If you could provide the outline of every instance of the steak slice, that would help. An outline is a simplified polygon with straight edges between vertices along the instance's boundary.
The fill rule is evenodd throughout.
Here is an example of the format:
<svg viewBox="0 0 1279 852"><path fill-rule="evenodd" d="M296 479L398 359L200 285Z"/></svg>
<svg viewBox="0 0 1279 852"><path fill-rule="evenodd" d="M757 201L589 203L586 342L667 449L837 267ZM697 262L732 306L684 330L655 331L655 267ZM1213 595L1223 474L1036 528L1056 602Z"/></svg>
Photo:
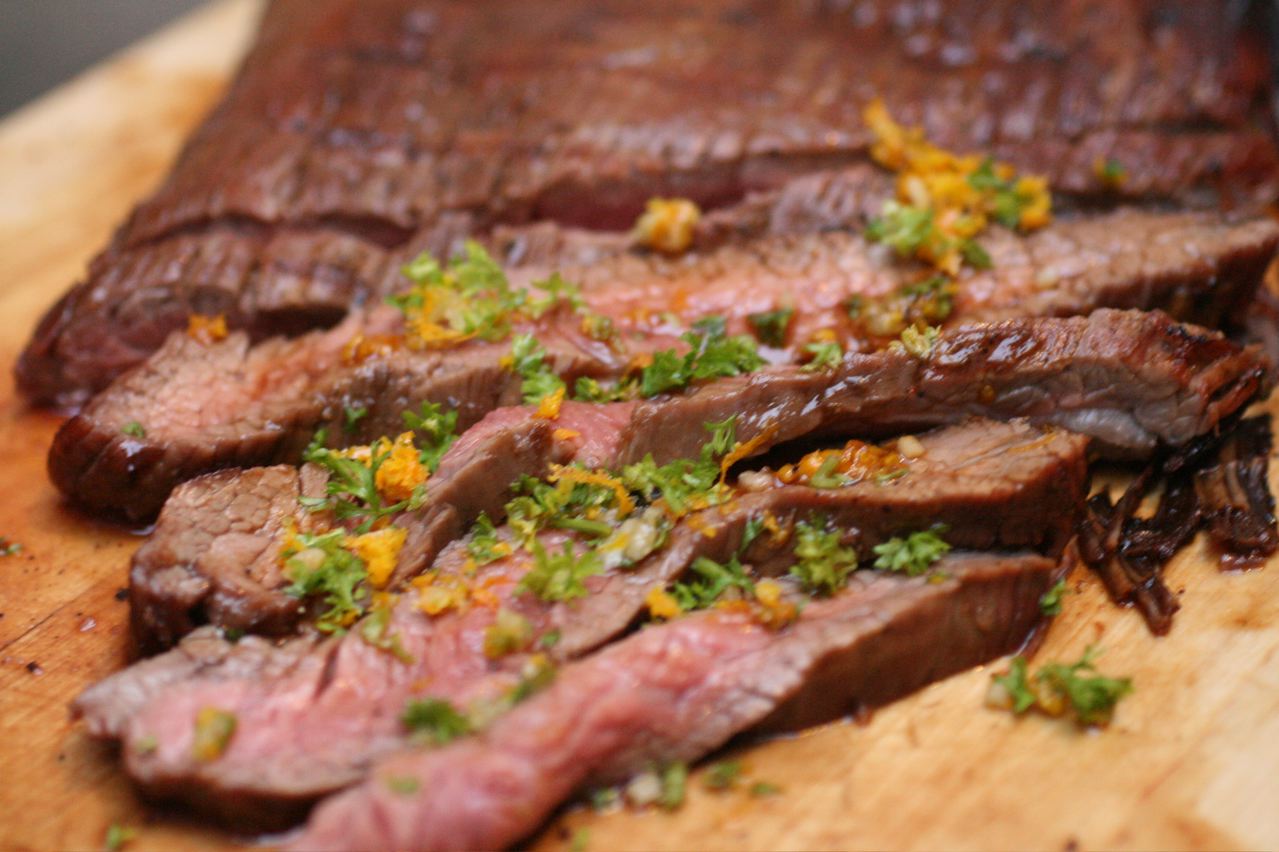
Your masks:
<svg viewBox="0 0 1279 852"><path fill-rule="evenodd" d="M351 440L398 430L400 411L429 400L460 408L463 427L496 406L517 401L519 379L498 363L510 346L480 342L447 352L394 352L351 363L341 358L343 345L359 332L371 337L398 326L385 308L354 316L339 328L287 341L273 340L251 348L242 333L210 346L176 334L142 366L123 375L59 431L49 455L50 476L61 491L89 509L137 518L152 518L177 483L217 468L296 462L317 427L328 424L331 439ZM1279 241L1279 225L1263 218L1234 223L1211 214L1158 214L1124 211L1107 216L1063 222L1024 238L996 229L982 241L995 263L993 270L970 272L961 280L950 324L1010 317L1083 314L1100 307L1166 308L1179 317L1213 324L1250 300ZM843 304L850 296L883 297L926 274L847 233L832 233L725 246L691 261L625 257L568 272L583 281L589 307L612 318L634 350L649 351L679 342L662 337L655 305L676 310L687 323L712 313L727 317L731 331L745 330L749 314L792 303L796 310L790 337L796 344L818 329L831 327L852 338L856 332ZM615 375L627 362L615 352L584 337L574 323L554 321L537 332L564 374ZM344 406L369 408L360 430L348 435L339 428ZM145 428L144 437L120 432L131 421Z"/></svg>
<svg viewBox="0 0 1279 852"><path fill-rule="evenodd" d="M1196 204L1273 198L1279 164L1267 109L1271 85L1265 30L1235 3L1156 0L1132 3L965 2L901 14L890 4L781 4L727 0L652 9L617 0L546 2L534 21L517 0L483 4L384 0L370 7L352 0L276 0L229 95L190 140L165 184L130 216L78 286L50 309L18 366L21 387L39 401L78 402L155 349L194 312L222 313L257 338L331 322L372 293L365 284L421 247L445 248L453 238L536 221L625 230L650 196L680 195L712 209L810 171L864 161L870 137L859 116L868 100L881 95L902 121L921 124L934 141L959 151L986 150L1051 177L1054 189L1093 198L1158 198ZM1127 178L1117 184L1099 179L1096 163L1119 162Z"/></svg>
<svg viewBox="0 0 1279 852"><path fill-rule="evenodd" d="M928 683L1017 649L1041 620L1038 600L1052 583L1056 563L1038 555L951 554L936 565L943 582L858 573L849 588L829 599L808 603L797 622L775 633L739 611L708 610L642 631L561 670L554 683L479 734L440 748L411 748L381 760L361 785L321 804L289 848L426 850L503 848L529 835L563 802L586 784L617 782L652 765L697 760L746 730L788 730L890 702Z"/></svg>
<svg viewBox="0 0 1279 852"><path fill-rule="evenodd" d="M736 436L760 453L783 442L821 436L878 436L960 422L971 415L1005 420L1023 416L1093 437L1098 453L1126 458L1143 457L1212 432L1222 419L1243 408L1264 386L1266 363L1256 349L1240 349L1220 335L1174 323L1162 314L1102 310L1083 318L1017 320L948 330L924 359L896 349L847 355L839 369L813 372L785 366L718 381L687 394L602 406L565 402L560 415L570 435L553 440L543 451L513 456L497 465L487 456L468 457L465 445L448 453L471 476L489 479L488 502L472 500L460 521L484 511L498 517L504 488L520 473L538 476L550 460L575 460L590 466L617 469L652 455L659 464L698 455L706 424L736 417ZM205 484L196 480L166 514L150 543L139 550L131 572L131 592L144 606L134 623L143 645L166 645L205 617L226 626L270 632L291 629L292 623L276 619L277 611L300 612L283 591L286 582L275 565L220 563L217 551L206 550L210 522L198 518ZM399 581L415 575L461 526L435 527L423 521L452 499L447 494L431 498L425 509L394 521L415 532L396 572ZM252 608L224 601L194 610L200 598L174 592L189 588L233 597L274 595L274 602L256 619ZM536 417L527 408L493 412L479 433L497 441L501 431L524 428ZM257 554L280 553L279 524L266 515L259 517L262 540L276 540ZM227 625L221 610L234 610L237 620Z"/></svg>
<svg viewBox="0 0 1279 852"><path fill-rule="evenodd" d="M343 637L302 636L277 645L249 636L232 645L205 628L192 634L171 651L138 664L87 690L74 705L94 735L122 740L127 771L151 794L185 799L235 822L259 821L280 824L318 796L358 781L373 759L403 745L406 735L397 718L407 699L421 693L462 704L497 700L516 685L533 648L491 659L485 652L487 632L503 609L527 619L529 640L557 631L561 639L546 652L561 661L588 652L628 629L641 611L647 590L678 578L699 555L721 560L741 550L748 520L771 514L778 533L758 536L742 556L764 573L781 573L793 563L791 527L819 513L864 557L877 542L939 522L950 524L946 539L958 547L1037 548L1055 555L1069 538L1085 484L1084 439L1058 431L1045 432L1023 424L976 423L921 436L925 454L911 462L909 474L883 486L871 480L829 491L794 485L743 495L677 526L661 549L629 569L613 568L586 580L589 596L569 603L546 602L518 588L533 559L524 549L473 572L464 541L453 544L439 557L425 589L469 588L476 604L432 617L423 614L417 593L401 597L381 635L397 637L400 657L365 641L360 624ZM191 751L195 717L208 705L236 714L236 733L225 752L212 761L198 761ZM542 536L544 547L556 549L568 534L550 531Z"/></svg>

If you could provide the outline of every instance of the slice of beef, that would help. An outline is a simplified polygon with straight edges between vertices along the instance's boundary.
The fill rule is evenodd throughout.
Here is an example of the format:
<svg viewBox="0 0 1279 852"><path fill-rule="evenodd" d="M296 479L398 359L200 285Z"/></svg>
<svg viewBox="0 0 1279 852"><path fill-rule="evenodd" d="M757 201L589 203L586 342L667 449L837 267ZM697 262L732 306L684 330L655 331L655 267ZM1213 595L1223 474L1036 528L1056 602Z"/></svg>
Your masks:
<svg viewBox="0 0 1279 852"><path fill-rule="evenodd" d="M871 97L882 96L902 121L921 124L932 139L959 151L986 150L1048 175L1055 189L1093 198L1158 198L1198 204L1273 198L1279 161L1268 115L1270 66L1264 32L1236 3L1156 0L1134 3L961 3L900 11L888 4L776 4L730 0L652 8L619 1L554 0L533 17L515 0L483 4L386 0L371 7L351 0L276 0L230 94L193 136L165 184L128 219L77 287L50 309L18 366L22 389L40 401L78 402L153 350L194 311L223 313L256 338L331 322L372 293L367 283L400 263L407 248L444 248L457 236L487 234L496 226L544 221L624 231L650 196L685 195L711 209L815 170L865 161L869 137L860 113ZM1126 178L1117 184L1099 178L1097 163L1117 161Z"/></svg>
<svg viewBox="0 0 1279 852"><path fill-rule="evenodd" d="M196 631L173 650L119 673L86 691L75 704L94 735L122 740L127 770L151 794L185 799L235 822L284 822L317 796L358 781L373 759L404 744L406 734L397 719L407 699L423 691L461 706L498 700L517 684L537 638L555 631L560 639L546 651L560 661L586 653L625 631L636 619L648 589L675 579L699 556L721 559L740 551L747 521L771 515L777 532L758 536L743 555L763 573L781 573L793 563L793 524L821 515L864 557L883 539L944 521L948 540L960 547L1037 548L1056 554L1068 538L1085 481L1084 440L1061 432L1044 432L1024 424L977 423L921 436L925 454L910 463L909 474L884 485L871 480L829 491L794 485L741 495L724 506L707 509L674 529L663 547L631 568L613 568L587 579L588 596L568 603L545 602L519 589L533 558L524 550L474 571L464 541L442 553L427 581L398 602L381 634L398 642L398 656L367 642L360 624L342 638L304 636L276 645L255 636L220 644L208 628ZM209 762L196 759L191 748L195 716L209 705L236 714L236 732L224 754ZM507 655L487 656L485 639L501 608L527 620L529 646ZM430 618L419 609L428 592L462 587L475 603ZM568 534L552 532L541 535L544 547L555 550Z"/></svg>
<svg viewBox="0 0 1279 852"><path fill-rule="evenodd" d="M697 760L746 730L788 730L885 704L928 683L1019 648L1042 618L1037 601L1052 583L1056 563L1037 555L955 554L935 566L944 582L863 573L833 599L810 602L797 622L775 633L742 613L713 609L650 628L561 670L552 686L516 708L482 734L439 748L413 748L380 761L364 783L319 805L291 849L446 849L503 848L531 834L563 801L587 784L616 782L653 765Z"/></svg>
<svg viewBox="0 0 1279 852"><path fill-rule="evenodd" d="M996 324L961 327L942 335L926 358L899 349L847 355L837 370L807 371L797 367L779 367L714 382L689 394L597 407L567 402L569 434L542 453L521 457L531 467L490 467L492 472L536 474L551 457L616 469L651 455L660 463L696 456L706 435L702 425L735 417L738 440L751 441L756 454L787 441L826 435L876 436L960 422L971 415L998 418L1026 417L1093 437L1099 454L1138 459L1212 433L1219 422L1244 408L1264 386L1266 362L1255 349L1240 349L1219 334L1178 324L1157 313L1102 310L1072 319L1009 320ZM173 562L168 555L194 551L181 543L189 534L202 544L207 533L184 528L190 513L178 508L159 530L155 547L141 550L130 580L148 606L146 618L137 622L144 645L169 642L192 623L188 596L168 602L171 592L151 578L188 577L202 589L209 581L237 596L252 569L232 568L230 585L207 573L209 563ZM482 432L516 429L536 416L526 408L493 413ZM276 595L276 605L264 611L288 608L282 577L272 569L251 594ZM415 549L399 566L398 577L412 576L435 551ZM251 609L237 625L270 631L291 626L273 618L253 619ZM494 482L489 505L474 501L471 508L496 514L506 482ZM398 521L413 531L447 499ZM447 536L431 531L413 538L442 547ZM183 492L185 503L200 503L201 483ZM465 447L451 454L467 467Z"/></svg>
<svg viewBox="0 0 1279 852"><path fill-rule="evenodd" d="M250 347L240 333L210 347L178 334L141 367L125 374L59 431L48 459L51 478L62 491L89 509L140 518L153 516L176 483L220 467L295 462L316 427L330 423L330 439L352 440L398 429L400 411L428 399L461 408L465 426L493 407L518 399L518 378L499 366L508 346L478 342L450 352L379 354L354 364L341 358L343 345L357 332L372 337L396 325L384 308L353 317L336 330ZM1126 211L1109 216L1064 222L1025 238L996 230L984 242L996 266L991 271L970 273L962 280L950 324L1007 317L1087 313L1099 307L1166 308L1183 318L1214 322L1251 297L1279 240L1279 225L1260 219L1234 223L1210 214L1155 214ZM726 316L733 331L745 330L749 314L788 304L797 309L789 339L796 345L818 329L831 327L851 337L857 332L843 304L851 296L881 297L926 275L849 233L758 240L749 247L727 246L692 261L625 258L569 272L583 280L590 307L613 318L632 348L642 351L670 345L662 309L674 309L687 323L713 312ZM627 363L615 351L584 338L573 322L544 325L538 333L563 372L609 375ZM341 431L343 406L364 406L372 412L355 434ZM120 427L135 420L146 429L145 437L123 434Z"/></svg>
<svg viewBox="0 0 1279 852"><path fill-rule="evenodd" d="M797 367L776 367L750 375L717 381L689 394L601 406L566 403L561 414L566 432L540 450L507 458L502 465L462 449L449 453L470 476L488 479L487 501L471 499L466 510L453 515L448 494L396 522L414 531L408 553L397 569L398 580L414 575L462 524L482 510L496 516L504 487L519 473L536 475L551 458L616 469L651 455L660 463L696 456L705 437L704 424L736 417L736 436L760 453L783 442L823 435L882 435L959 422L972 415L1004 419L1026 417L1093 437L1099 454L1145 458L1163 447L1177 447L1213 431L1222 420L1239 411L1263 389L1266 363L1256 349L1241 350L1220 335L1181 325L1160 314L1101 310L1085 318L1022 320L961 328L943 334L925 359L899 349L849 354L838 369L812 372ZM252 608L237 608L236 627L273 632L293 626L275 613L297 611L282 590L286 582L275 568L186 558L184 554L203 553L208 526L186 507L203 505L205 484L199 480L187 489L157 530L154 542L140 549L131 573L131 587L146 609L134 622L143 645L165 645L204 617L225 624L216 612L228 604L191 611L200 599L174 590L216 588L229 595L275 596L258 620ZM493 441L537 418L530 409L510 409L491 414L479 434ZM262 514L257 521L264 537L278 536L279 524ZM451 522L441 528L426 520L435 512L447 512ZM170 586L176 576L191 585ZM279 552L279 543L258 553Z"/></svg>

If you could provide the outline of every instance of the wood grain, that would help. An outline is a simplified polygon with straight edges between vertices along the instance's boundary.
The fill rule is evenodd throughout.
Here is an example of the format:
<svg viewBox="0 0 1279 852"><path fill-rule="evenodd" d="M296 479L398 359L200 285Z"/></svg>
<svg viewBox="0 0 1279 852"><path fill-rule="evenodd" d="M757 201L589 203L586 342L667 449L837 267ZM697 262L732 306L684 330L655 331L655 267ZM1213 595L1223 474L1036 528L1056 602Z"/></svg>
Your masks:
<svg viewBox="0 0 1279 852"><path fill-rule="evenodd" d="M1019 721L981 707L990 671L974 671L945 681L876 714L867 724L837 723L741 752L751 777L780 784L783 794L767 799L704 792L695 778L687 807L677 813L591 813L578 809L562 815L533 845L545 849L562 848L577 831L588 832L590 849L947 848L1279 848L1279 566L1223 575L1199 543L1175 561L1168 574L1184 605L1171 636L1155 640L1135 614L1110 607L1095 580L1080 573L1040 658L1074 658L1088 642L1104 645L1103 670L1133 675L1137 692L1121 706L1115 725L1104 734L1080 734L1063 723L1035 718ZM109 748L90 742L67 716L67 703L82 687L125 663L127 607L117 598L137 536L65 509L44 476L44 454L58 418L23 407L6 372L0 379L0 533L24 544L23 552L0 563L0 848L87 849L99 847L112 822L141 829L132 849L216 849L234 846L237 839L136 799ZM219 1L0 123L0 312L8 331L0 340L0 362L11 363L41 311L78 275L127 209L163 175L182 138L217 97L253 26L256 0Z"/></svg>

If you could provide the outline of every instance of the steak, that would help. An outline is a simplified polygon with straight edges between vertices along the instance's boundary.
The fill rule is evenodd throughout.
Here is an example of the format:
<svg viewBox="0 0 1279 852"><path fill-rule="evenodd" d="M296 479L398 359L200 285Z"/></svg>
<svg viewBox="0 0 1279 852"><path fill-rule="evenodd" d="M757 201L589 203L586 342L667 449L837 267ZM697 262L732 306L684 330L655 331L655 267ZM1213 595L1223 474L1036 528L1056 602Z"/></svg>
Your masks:
<svg viewBox="0 0 1279 852"><path fill-rule="evenodd" d="M552 458L617 469L651 455L660 463L697 456L705 435L702 425L736 417L736 437L759 453L787 441L824 436L877 436L955 423L973 415L1001 419L1026 417L1094 437L1097 452L1122 458L1147 457L1162 447L1176 447L1214 431L1219 421L1242 409L1264 386L1266 363L1256 349L1241 350L1220 335L1177 324L1160 314L1102 309L1085 318L1018 320L959 328L942 334L932 351L922 359L900 349L848 354L839 369L816 372L788 365L711 383L691 393L605 406L565 403L561 415L570 435L553 440L544 453L514 454L502 462L456 447L448 454L467 475L489 480L488 502L472 500L460 520L484 510L497 517L503 488L521 473L537 475ZM226 626L271 632L293 627L276 613L300 611L283 591L286 581L269 557L280 552L280 522L260 512L253 561L223 563L222 548L209 549L210 526L221 532L223 521L202 519L206 487L221 493L223 480L193 482L166 513L152 541L139 550L131 572L131 594L139 604L134 624L144 645L166 645L204 618ZM437 528L423 521L455 498L431 497L424 511L406 514L395 522L415 532L396 572L400 580L417 573L460 526ZM494 412L483 427L495 441L503 430L524 428L535 416L527 408ZM260 618L241 599L275 596ZM200 602L207 593L216 595L209 608ZM251 493L258 480L252 477L246 484ZM236 613L229 624L223 612Z"/></svg>
<svg viewBox="0 0 1279 852"><path fill-rule="evenodd" d="M193 135L165 183L129 217L80 283L49 310L17 368L20 385L34 400L75 404L145 357L194 312L223 315L257 339L331 323L378 292L372 283L423 247L444 252L458 237L540 222L616 231L627 229L650 196L685 195L710 210L816 170L865 162L869 137L860 113L871 97L882 96L894 113L955 151L984 150L1049 177L1055 190L1090 199L1141 198L1203 205L1273 199L1279 162L1268 113L1271 71L1264 27L1238 3L1153 0L1132 3L964 2L935 6L722 0L653 9L622 1L553 0L532 17L517 0L483 4L402 0L276 0L228 96ZM1119 162L1126 178L1118 183L1099 178L1097 162Z"/></svg>
<svg viewBox="0 0 1279 852"><path fill-rule="evenodd" d="M1083 439L1058 431L1044 432L1027 424L975 423L920 436L925 452L910 464L909 474L884 485L870 480L829 491L794 485L741 495L726 504L701 511L676 527L662 547L630 568L613 567L586 579L588 596L571 602L543 601L518 586L534 560L525 549L475 570L464 541L453 544L440 555L425 590L465 585L476 603L427 616L417 593L400 597L380 635L397 639L396 654L367 641L359 624L342 637L301 636L277 645L253 636L232 644L205 627L191 634L173 650L140 663L87 690L75 703L93 735L121 740L128 772L151 794L185 799L234 821L281 823L316 797L358 781L374 759L403 745L407 737L397 718L407 699L421 692L465 706L497 701L517 685L535 646L504 655L487 654L486 636L504 610L527 620L529 640L555 633L560 639L546 652L559 661L582 655L626 631L641 611L647 590L678 578L700 556L721 560L738 553L764 575L784 572L794 562L792 526L819 514L864 558L878 542L941 522L948 524L947 540L958 547L1033 548L1056 555L1071 535L1086 479ZM236 714L236 732L225 752L213 760L198 760L191 751L195 716L208 705ZM772 516L776 532L745 541L747 521ZM569 534L554 530L541 535L542 546L555 550Z"/></svg>
<svg viewBox="0 0 1279 852"><path fill-rule="evenodd" d="M1041 620L1038 601L1051 584L1056 564L1040 555L955 554L938 563L942 583L864 573L833 598L808 603L797 622L775 632L739 612L711 609L642 631L561 670L553 684L500 719L485 732L440 748L412 747L380 761L362 784L319 805L291 849L445 850L507 847L532 833L561 803L587 784L616 782L654 765L697 760L746 730L788 730L887 703L933 681L1017 649Z"/></svg>
<svg viewBox="0 0 1279 852"><path fill-rule="evenodd" d="M340 354L356 333L373 337L399 326L387 308L356 314L335 330L251 346L242 332L209 346L178 333L142 366L123 375L59 431L50 452L49 473L59 489L87 508L139 518L153 517L175 484L216 468L296 462L317 427L328 425L331 439L354 440L398 430L400 411L429 400L460 409L460 425L467 426L494 407L519 400L519 378L499 365L510 346L475 341L453 351L383 353L355 363ZM1232 224L1214 214L1157 214L1123 211L1107 216L1063 222L1024 238L997 229L983 240L995 268L966 273L960 283L950 324L1009 317L1087 313L1099 307L1166 308L1180 317L1215 323L1248 303L1279 241L1279 226L1262 218ZM712 313L725 316L732 332L744 329L749 314L795 303L791 339L797 343L816 330L831 327L852 338L856 331L843 303L851 296L883 297L926 274L845 233L767 238L745 245L727 245L691 261L627 257L567 271L582 280L589 307L612 318L635 352L682 344L653 327L656 305L676 310L687 323ZM574 323L552 320L535 329L564 375L614 375L628 362L615 351L583 336ZM341 430L344 407L366 407L370 413L356 433ZM144 437L120 431L130 421L145 427Z"/></svg>

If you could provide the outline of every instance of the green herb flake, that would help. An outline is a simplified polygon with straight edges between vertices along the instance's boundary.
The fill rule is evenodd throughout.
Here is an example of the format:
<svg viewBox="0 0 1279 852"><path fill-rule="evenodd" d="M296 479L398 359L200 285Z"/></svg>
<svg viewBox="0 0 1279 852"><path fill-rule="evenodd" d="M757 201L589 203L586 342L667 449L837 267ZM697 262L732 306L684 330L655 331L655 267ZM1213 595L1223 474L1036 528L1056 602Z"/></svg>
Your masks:
<svg viewBox="0 0 1279 852"><path fill-rule="evenodd" d="M343 427L343 431L348 434L352 434L357 430L359 422L367 416L369 412L368 408L364 406L357 407L345 406L343 410L344 414Z"/></svg>
<svg viewBox="0 0 1279 852"><path fill-rule="evenodd" d="M584 579L599 573L602 569L602 559L597 551L587 551L579 556L575 554L572 541L566 539L561 550L548 553L539 540L534 540L532 547L534 566L521 580L520 589L529 592L546 601L567 601L587 595Z"/></svg>
<svg viewBox="0 0 1279 852"><path fill-rule="evenodd" d="M877 557L874 563L876 569L893 572L900 572L912 577L922 575L951 549L950 545L940 537L947 529L943 526L939 525L928 530L918 531L903 537L894 537L873 547L872 551Z"/></svg>
<svg viewBox="0 0 1279 852"><path fill-rule="evenodd" d="M387 776L385 779L385 785L392 792L404 796L410 796L416 794L420 788L420 781L416 777L410 776Z"/></svg>
<svg viewBox="0 0 1279 852"><path fill-rule="evenodd" d="M406 427L415 433L415 442L420 448L420 461L432 473L436 472L442 457L457 439L456 429L458 414L456 410L445 410L441 405L427 401L422 403L419 413L406 411L401 414Z"/></svg>
<svg viewBox="0 0 1279 852"><path fill-rule="evenodd" d="M317 535L298 533L283 554L285 576L293 582L284 591L296 597L320 597L326 609L319 615L315 625L321 632L337 632L343 630L365 613L369 595L365 583L367 576L365 564L359 557L344 547L345 531L340 529Z"/></svg>
<svg viewBox="0 0 1279 852"><path fill-rule="evenodd" d="M704 786L709 790L718 791L725 791L733 788L739 782L742 771L741 761L729 760L715 763L708 767L703 777Z"/></svg>
<svg viewBox="0 0 1279 852"><path fill-rule="evenodd" d="M867 239L889 245L902 257L911 257L927 244L938 239L939 235L936 229L932 210L889 201L885 204L881 215L871 220L864 231Z"/></svg>
<svg viewBox="0 0 1279 852"><path fill-rule="evenodd" d="M672 762L663 767L659 773L661 791L657 800L657 804L664 809L670 811L679 809L685 801L687 784L688 770L687 765L682 762Z"/></svg>
<svg viewBox="0 0 1279 852"><path fill-rule="evenodd" d="M843 350L839 343L834 341L823 341L806 344L802 349L812 357L802 369L811 372L827 369L833 370L839 366L843 357Z"/></svg>
<svg viewBox="0 0 1279 852"><path fill-rule="evenodd" d="M19 553L24 549L22 544L8 539L4 537L0 537L0 557L12 556Z"/></svg>
<svg viewBox="0 0 1279 852"><path fill-rule="evenodd" d="M752 797L761 798L777 795L781 793L782 789L779 785L766 781L755 781L748 789L749 793Z"/></svg>
<svg viewBox="0 0 1279 852"><path fill-rule="evenodd" d="M930 356L940 336L939 329L933 326L925 326L921 328L915 324L903 329L901 333L899 343L910 354L921 359Z"/></svg>
<svg viewBox="0 0 1279 852"><path fill-rule="evenodd" d="M498 537L496 527L486 513L481 512L472 527L466 544L469 555L474 559L477 565L486 565L510 554L510 547Z"/></svg>
<svg viewBox="0 0 1279 852"><path fill-rule="evenodd" d="M512 341L511 362L513 371L522 377L521 390L525 405L536 405L544 399L565 388L565 382L546 364L547 352L531 334L521 334L515 336Z"/></svg>
<svg viewBox="0 0 1279 852"><path fill-rule="evenodd" d="M786 336L794 313L794 308L779 308L771 311L748 314L747 319L756 336L760 342L770 346L779 347L785 345Z"/></svg>
<svg viewBox="0 0 1279 852"><path fill-rule="evenodd" d="M796 541L794 552L797 560L789 571L810 594L829 595L843 587L849 575L857 567L857 556L855 551L840 544L841 535L838 530L829 530L826 517L815 516L808 521L800 521L795 525Z"/></svg>
<svg viewBox="0 0 1279 852"><path fill-rule="evenodd" d="M389 633L391 609L388 605L375 607L372 612L359 623L358 634L369 645L389 654L402 663L411 664L415 662L415 658L405 649L398 633Z"/></svg>
<svg viewBox="0 0 1279 852"><path fill-rule="evenodd" d="M1011 659L1008 673L992 676L992 690L987 699L992 706L1003 707L1019 715L1033 708L1052 716L1071 715L1078 725L1103 727L1110 722L1118 701L1133 691L1131 678L1109 678L1098 673L1094 663L1097 651L1089 645L1080 660L1072 664L1048 663L1032 676L1028 674L1027 663L1021 655Z"/></svg>
<svg viewBox="0 0 1279 852"><path fill-rule="evenodd" d="M500 608L496 614L493 622L484 632L483 647L484 655L490 659L497 659L525 649L532 639L532 626L527 618L511 610Z"/></svg>
<svg viewBox="0 0 1279 852"><path fill-rule="evenodd" d="M1047 591L1040 597L1039 604L1042 614L1049 616L1056 616L1062 612L1062 597L1069 592L1065 579L1060 579Z"/></svg>
<svg viewBox="0 0 1279 852"><path fill-rule="evenodd" d="M137 829L113 823L106 830L104 841L104 849L108 852L117 852L121 850L138 836Z"/></svg>
<svg viewBox="0 0 1279 852"><path fill-rule="evenodd" d="M717 317L708 317L695 324L694 330L681 336L690 349L682 357L674 350L663 350L654 354L652 362L641 370L639 389L640 396L649 397L673 390L681 389L696 381L740 375L754 371L765 363L751 337L744 335L726 336L724 319Z"/></svg>
<svg viewBox="0 0 1279 852"><path fill-rule="evenodd" d="M419 486L410 498L391 504L385 504L376 484L377 472L393 451L390 447L372 446L368 462L346 456L325 446L327 435L326 430L320 429L304 452L303 461L321 466L327 470L326 496L321 498L301 497L298 503L311 512L332 511L339 520L359 520L354 532L361 534L370 531L379 519L419 506L425 498L425 486Z"/></svg>
<svg viewBox="0 0 1279 852"><path fill-rule="evenodd" d="M543 650L549 650L555 647L559 642L562 636L560 628L553 628L542 635L537 641L536 646Z"/></svg>
<svg viewBox="0 0 1279 852"><path fill-rule="evenodd" d="M214 707L204 707L197 712L194 724L192 746L192 754L198 762L209 762L218 758L225 752L235 732L237 725L237 718L234 713Z"/></svg>
<svg viewBox="0 0 1279 852"><path fill-rule="evenodd" d="M411 734L414 741L424 745L444 745L454 740L472 733L473 727L469 719L458 711L449 701L439 699L410 699L401 717L401 722Z"/></svg>
<svg viewBox="0 0 1279 852"><path fill-rule="evenodd" d="M684 611L709 608L730 590L736 590L747 597L754 593L754 584L738 559L735 555L726 563L721 564L707 557L697 557L688 569L695 579L673 583L669 591Z"/></svg>
<svg viewBox="0 0 1279 852"><path fill-rule="evenodd" d="M139 439L145 438L147 433L142 424L136 420L131 420L122 425L120 429L121 433L127 436Z"/></svg>

